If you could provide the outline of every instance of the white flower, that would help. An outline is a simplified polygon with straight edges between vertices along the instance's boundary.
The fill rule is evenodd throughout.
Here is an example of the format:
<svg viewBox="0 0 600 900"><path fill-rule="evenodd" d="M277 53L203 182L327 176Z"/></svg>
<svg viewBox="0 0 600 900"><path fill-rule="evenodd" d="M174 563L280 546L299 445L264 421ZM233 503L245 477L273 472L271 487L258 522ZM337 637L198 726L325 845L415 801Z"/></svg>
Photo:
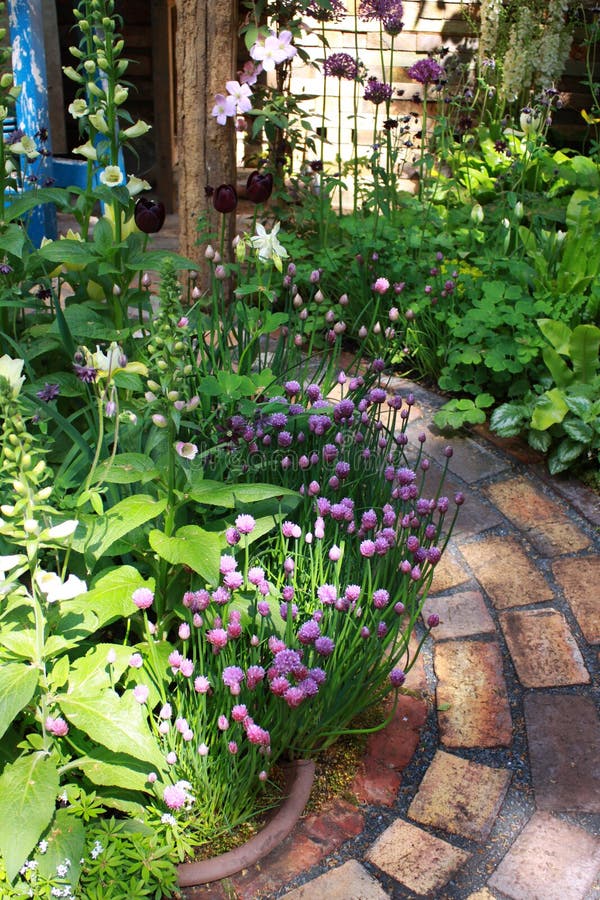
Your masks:
<svg viewBox="0 0 600 900"><path fill-rule="evenodd" d="M178 455L184 459L193 460L198 452L198 446L192 443L180 441L176 443L175 448Z"/></svg>
<svg viewBox="0 0 600 900"><path fill-rule="evenodd" d="M89 119L90 124L100 133L104 135L108 134L109 130L109 127L102 109L99 109L96 113L90 114Z"/></svg>
<svg viewBox="0 0 600 900"><path fill-rule="evenodd" d="M0 359L0 378L4 378L8 383L11 389L12 398L17 398L25 378L21 373L24 363L23 359L13 359L5 354Z"/></svg>
<svg viewBox="0 0 600 900"><path fill-rule="evenodd" d="M177 821L173 815L168 813L164 813L161 817L161 823L170 825L175 826Z"/></svg>
<svg viewBox="0 0 600 900"><path fill-rule="evenodd" d="M40 155L36 147L34 140L26 135L24 135L21 140L9 145L9 149L15 154L19 155L24 154L30 160L37 158Z"/></svg>
<svg viewBox="0 0 600 900"><path fill-rule="evenodd" d="M67 520L51 527L45 533L45 538L55 540L71 536L75 531L79 523L78 520Z"/></svg>
<svg viewBox="0 0 600 900"><path fill-rule="evenodd" d="M93 848L90 852L91 859L96 859L104 850L104 848L100 841L96 841Z"/></svg>
<svg viewBox="0 0 600 900"><path fill-rule="evenodd" d="M216 118L218 124L225 125L228 117L232 117L236 115L236 101L233 96L220 94L216 94L214 99L215 103L212 110L212 116Z"/></svg>
<svg viewBox="0 0 600 900"><path fill-rule="evenodd" d="M250 50L250 54L251 58L262 63L263 69L268 72L274 70L276 65L280 64L287 59L291 59L297 53L297 49L291 44L292 34L288 31L283 31L280 35L272 34L267 37L264 41L257 41Z"/></svg>
<svg viewBox="0 0 600 900"><path fill-rule="evenodd" d="M121 85L116 85L114 93L114 101L116 105L121 105L127 100L128 96L128 88Z"/></svg>
<svg viewBox="0 0 600 900"><path fill-rule="evenodd" d="M48 603L53 603L58 601L71 599L87 592L87 583L71 573L65 582L55 573L39 569L36 573L35 580L39 590L45 595Z"/></svg>
<svg viewBox="0 0 600 900"><path fill-rule="evenodd" d="M136 196L144 190L150 190L151 186L148 182L133 175L129 175L126 186L129 194L132 197Z"/></svg>
<svg viewBox="0 0 600 900"><path fill-rule="evenodd" d="M279 241L277 237L280 229L280 222L276 222L269 234L261 223L257 223L256 228L256 234L250 238L250 242L257 252L258 258L264 262L272 260L277 269L281 272L281 260L288 257L287 251Z"/></svg>
<svg viewBox="0 0 600 900"><path fill-rule="evenodd" d="M97 344L96 352L92 354L92 366L97 369L99 373L106 375L110 374L120 367L119 363L123 356L123 352L117 343L113 341L109 347L107 353L103 352Z"/></svg>
<svg viewBox="0 0 600 900"><path fill-rule="evenodd" d="M121 185L124 179L123 172L119 166L109 165L100 173L99 178L100 182L112 188L113 187Z"/></svg>
<svg viewBox="0 0 600 900"><path fill-rule="evenodd" d="M237 81L233 80L226 82L226 89L229 95L235 99L237 106L237 111L240 113L245 113L252 109L252 104L249 98L253 95L247 83L241 84Z"/></svg>
<svg viewBox="0 0 600 900"><path fill-rule="evenodd" d="M68 107L68 112L76 119L80 118L84 116L88 113L88 108L86 100L82 98L78 98L73 101Z"/></svg>
<svg viewBox="0 0 600 900"><path fill-rule="evenodd" d="M151 126L142 120L137 120L133 125L121 131L119 135L129 140L142 136L150 130Z"/></svg>
<svg viewBox="0 0 600 900"><path fill-rule="evenodd" d="M90 141L89 141L84 144L74 148L72 152L84 156L87 160L97 161L97 153L96 149Z"/></svg>
<svg viewBox="0 0 600 900"><path fill-rule="evenodd" d="M17 567L26 561L26 557L22 554L17 554L13 555L8 555L0 556L0 575L3 577L8 572Z"/></svg>

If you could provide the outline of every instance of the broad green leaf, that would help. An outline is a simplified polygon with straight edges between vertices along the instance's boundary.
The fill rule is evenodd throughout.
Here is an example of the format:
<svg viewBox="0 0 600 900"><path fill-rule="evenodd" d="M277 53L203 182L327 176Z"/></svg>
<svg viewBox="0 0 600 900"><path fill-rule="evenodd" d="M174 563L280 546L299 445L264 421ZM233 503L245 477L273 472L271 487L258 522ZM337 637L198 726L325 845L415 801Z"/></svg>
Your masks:
<svg viewBox="0 0 600 900"><path fill-rule="evenodd" d="M195 482L189 494L190 498L201 504L230 508L234 508L239 505L252 503L283 496L298 496L297 492L286 488L260 483L242 485L226 485L220 482L206 480Z"/></svg>
<svg viewBox="0 0 600 900"><path fill-rule="evenodd" d="M29 211L41 205L49 203L55 203L58 207L68 206L69 202L69 194L67 190L62 188L54 188L48 187L24 192L14 199L11 197L4 214L4 220L8 222L15 221L21 218Z"/></svg>
<svg viewBox="0 0 600 900"><path fill-rule="evenodd" d="M529 429L527 436L528 442L532 448L539 452L546 453L549 449L552 443L552 435L547 431L541 431L534 429Z"/></svg>
<svg viewBox="0 0 600 900"><path fill-rule="evenodd" d="M562 391L555 389L546 392L537 400L532 414L531 425L534 429L543 431L549 428L554 424L560 423L568 411Z"/></svg>
<svg viewBox="0 0 600 900"><path fill-rule="evenodd" d="M126 267L131 270L135 271L144 270L151 270L160 271L166 259L171 260L174 264L176 269L188 270L198 268L198 263L188 258L173 252L166 250L151 250L143 253L133 254L127 263Z"/></svg>
<svg viewBox="0 0 600 900"><path fill-rule="evenodd" d="M86 303L68 305L64 310L64 319L71 334L76 337L91 343L97 341L103 344L108 341L115 340L119 337L119 332L115 330L110 321L100 315ZM49 334L60 333L60 324L58 318L49 329ZM92 345L91 349L96 349Z"/></svg>
<svg viewBox="0 0 600 900"><path fill-rule="evenodd" d="M0 644L8 650L15 656L29 660L35 659L37 652L36 634L34 630L30 629L21 629L8 631L3 628L0 631Z"/></svg>
<svg viewBox="0 0 600 900"><path fill-rule="evenodd" d="M92 740L116 753L124 753L152 764L154 768L162 769L164 760L157 744L149 731L145 713L141 704L136 701L132 692L126 692L122 697L110 690L97 694L88 694L81 697L78 693L58 694L56 699L64 715L73 726L86 733Z"/></svg>
<svg viewBox="0 0 600 900"><path fill-rule="evenodd" d="M495 402L495 398L491 394L487 393L482 393L477 395L475 399L475 403L476 407L480 409L484 409L490 407Z"/></svg>
<svg viewBox="0 0 600 900"><path fill-rule="evenodd" d="M85 266L97 258L93 251L90 244L76 239L62 239L57 241L53 241L45 245L37 251L41 257L54 263L61 263L75 265Z"/></svg>
<svg viewBox="0 0 600 900"><path fill-rule="evenodd" d="M23 252L23 248L25 244L26 236L25 230L18 225L11 224L6 226L0 237L0 251L16 256L20 258Z"/></svg>
<svg viewBox="0 0 600 900"><path fill-rule="evenodd" d="M24 755L11 764L6 766L0 779L0 848L9 881L13 880L52 819L59 787L59 777L54 761L45 752L37 752Z"/></svg>
<svg viewBox="0 0 600 900"><path fill-rule="evenodd" d="M45 854L37 853L35 859L38 865L37 871L45 878L55 878L57 866L63 864L66 858L71 862L66 879L74 889L79 880L81 869L80 861L83 855L85 843L85 828L82 820L71 814L68 809L61 808L57 810L48 830L43 836L48 845Z"/></svg>
<svg viewBox="0 0 600 900"><path fill-rule="evenodd" d="M545 338L552 344L556 352L564 356L568 356L569 352L569 344L571 336L571 331L565 323L553 320L541 318L536 320L537 324Z"/></svg>
<svg viewBox="0 0 600 900"><path fill-rule="evenodd" d="M148 764L125 754L118 754L97 746L89 755L77 760L77 765L94 784L110 787L116 787L128 790L151 792L148 782L148 774L150 770Z"/></svg>
<svg viewBox="0 0 600 900"><path fill-rule="evenodd" d="M580 382L587 384L591 383L594 377L600 373L600 362L599 358L600 344L600 328L590 324L576 326L572 333L569 347L575 378Z"/></svg>
<svg viewBox="0 0 600 900"><path fill-rule="evenodd" d="M124 453L116 455L113 459L104 460L97 468L94 479L94 483L103 482L119 484L130 484L138 482L144 483L157 477L158 471L149 457L141 453Z"/></svg>
<svg viewBox="0 0 600 900"><path fill-rule="evenodd" d="M542 355L545 363L551 374L556 387L563 389L567 387L573 382L574 378L573 372L559 353L551 347L545 346L542 351Z"/></svg>
<svg viewBox="0 0 600 900"><path fill-rule="evenodd" d="M137 588L144 587L154 590L154 579L145 580L136 568L129 566L121 566L98 578L91 590L77 599L61 602L61 611L63 615L89 610L94 612L98 620L98 629L121 618L127 618L138 610L132 600L132 595Z"/></svg>
<svg viewBox="0 0 600 900"><path fill-rule="evenodd" d="M206 531L199 526L189 525L178 529L175 536L169 537L157 529L151 531L149 537L150 546L162 558L174 565L186 565L201 576L210 584L217 584L219 579L219 566L222 544L222 540L219 535Z"/></svg>
<svg viewBox="0 0 600 900"><path fill-rule="evenodd" d="M584 421L589 421L591 416L593 415L593 405L592 401L589 397L578 394L565 394L565 401L570 412Z"/></svg>
<svg viewBox="0 0 600 900"><path fill-rule="evenodd" d="M29 703L33 696L38 683L38 670L29 665L14 663L0 665L0 737L4 734L18 713Z"/></svg>
<svg viewBox="0 0 600 900"><path fill-rule="evenodd" d="M136 494L119 502L102 516L98 516L93 520L85 542L85 553L98 560L105 554L116 541L146 522L159 516L167 506L166 498L157 500L148 495Z"/></svg>
<svg viewBox="0 0 600 900"><path fill-rule="evenodd" d="M96 645L83 657L78 658L71 665L68 681L69 681L68 694L75 694L79 692L97 694L111 687L111 675L115 683L120 679L127 666L132 653L131 647L114 644L102 643ZM111 651L115 658L113 663L109 665L108 656ZM129 596L129 603L131 607L135 607Z"/></svg>

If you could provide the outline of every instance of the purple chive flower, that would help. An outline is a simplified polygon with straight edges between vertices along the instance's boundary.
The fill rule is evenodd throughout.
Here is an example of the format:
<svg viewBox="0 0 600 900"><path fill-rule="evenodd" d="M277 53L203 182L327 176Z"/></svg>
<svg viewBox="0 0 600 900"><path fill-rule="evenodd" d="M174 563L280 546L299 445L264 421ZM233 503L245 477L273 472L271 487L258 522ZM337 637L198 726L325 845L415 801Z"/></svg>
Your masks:
<svg viewBox="0 0 600 900"><path fill-rule="evenodd" d="M69 727L66 721L60 717L52 718L54 717L48 717L45 721L45 727L46 731L53 735L59 737L64 736L69 732Z"/></svg>
<svg viewBox="0 0 600 900"><path fill-rule="evenodd" d="M297 686L303 693L305 697L309 697L314 696L318 693L319 687L316 681L309 676L299 682Z"/></svg>
<svg viewBox="0 0 600 900"><path fill-rule="evenodd" d="M263 667L258 665L252 665L247 669L246 676L246 682L248 689L253 690L257 687L258 684L264 680L265 675L265 671Z"/></svg>
<svg viewBox="0 0 600 900"><path fill-rule="evenodd" d="M297 707L305 700L305 695L302 689L297 686L291 686L283 693L283 698L291 709Z"/></svg>
<svg viewBox="0 0 600 900"><path fill-rule="evenodd" d="M179 784L174 785L167 785L164 790L163 799L166 806L170 809L177 810L184 806L187 798L187 791Z"/></svg>
<svg viewBox="0 0 600 900"><path fill-rule="evenodd" d="M271 692L277 696L283 696L290 686L290 683L286 677L281 675L275 675L270 681L270 688Z"/></svg>
<svg viewBox="0 0 600 900"><path fill-rule="evenodd" d="M429 548L426 552L426 556L431 565L436 565L439 561L441 557L441 550L437 547L434 546Z"/></svg>
<svg viewBox="0 0 600 900"><path fill-rule="evenodd" d="M335 646L334 641L330 638L326 636L321 636L315 640L314 646L317 653L323 656L330 656L334 652Z"/></svg>
<svg viewBox="0 0 600 900"><path fill-rule="evenodd" d="M404 682L406 677L404 672L396 667L390 672L389 676L390 682L393 687L400 687Z"/></svg>
<svg viewBox="0 0 600 900"><path fill-rule="evenodd" d="M248 514L240 514L235 521L235 527L241 534L246 535L250 534L254 530L256 523L254 518Z"/></svg>
<svg viewBox="0 0 600 900"><path fill-rule="evenodd" d="M237 666L228 666L223 669L222 675L222 679L225 686L230 688L231 693L235 695L239 693L240 686L245 677L243 670Z"/></svg>
<svg viewBox="0 0 600 900"><path fill-rule="evenodd" d="M385 622L381 621L378 625L377 630L377 636L380 638L384 638L388 631L388 628Z"/></svg>
<svg viewBox="0 0 600 900"><path fill-rule="evenodd" d="M133 592L132 599L135 605L140 609L147 609L151 607L154 599L154 594L149 588L138 588Z"/></svg>
<svg viewBox="0 0 600 900"><path fill-rule="evenodd" d="M246 736L251 743L263 746L270 746L270 737L269 732L263 729L255 723L249 723L246 729Z"/></svg>
<svg viewBox="0 0 600 900"><path fill-rule="evenodd" d="M333 605L337 598L337 588L333 585L325 584L318 587L317 592L317 596L320 602L325 605Z"/></svg>
<svg viewBox="0 0 600 900"><path fill-rule="evenodd" d="M197 693L204 694L208 693L210 689L210 683L209 679L205 676L198 676L194 681L194 689Z"/></svg>
<svg viewBox="0 0 600 900"><path fill-rule="evenodd" d="M286 393L289 397L293 397L300 393L301 387L300 383L295 380L289 380L284 385L284 389Z"/></svg>
<svg viewBox="0 0 600 900"><path fill-rule="evenodd" d="M360 552L363 557L369 558L374 556L376 552L376 548L375 543L371 540L366 540L361 542L360 547Z"/></svg>
<svg viewBox="0 0 600 900"><path fill-rule="evenodd" d="M290 521L285 521L282 525L282 533L284 537L289 538L298 539L301 535L301 530L300 526Z"/></svg>
<svg viewBox="0 0 600 900"><path fill-rule="evenodd" d="M413 80L425 85L442 80L445 74L443 67L433 59L428 57L419 60L408 69L407 74Z"/></svg>
<svg viewBox="0 0 600 900"><path fill-rule="evenodd" d="M226 646L228 639L227 632L222 628L215 628L209 630L206 635L206 639L213 647L213 652L217 653Z"/></svg>
<svg viewBox="0 0 600 900"><path fill-rule="evenodd" d="M428 615L427 626L430 630L436 627L440 624L440 619L439 615L435 614Z"/></svg>
<svg viewBox="0 0 600 900"><path fill-rule="evenodd" d="M241 535L237 528L232 527L228 527L225 533L225 537L228 545L233 546L239 543L241 539Z"/></svg>
<svg viewBox="0 0 600 900"><path fill-rule="evenodd" d="M381 609L385 608L388 604L390 599L389 592L384 589L376 589L373 594L373 603L376 609Z"/></svg>
<svg viewBox="0 0 600 900"><path fill-rule="evenodd" d="M310 620L302 624L298 630L297 637L299 642L306 645L313 643L317 638L321 636L320 628L317 622Z"/></svg>
<svg viewBox="0 0 600 900"><path fill-rule="evenodd" d="M323 73L325 76L336 77L340 79L355 80L358 74L358 65L355 59L348 53L339 52L331 54L325 61L323 65Z"/></svg>

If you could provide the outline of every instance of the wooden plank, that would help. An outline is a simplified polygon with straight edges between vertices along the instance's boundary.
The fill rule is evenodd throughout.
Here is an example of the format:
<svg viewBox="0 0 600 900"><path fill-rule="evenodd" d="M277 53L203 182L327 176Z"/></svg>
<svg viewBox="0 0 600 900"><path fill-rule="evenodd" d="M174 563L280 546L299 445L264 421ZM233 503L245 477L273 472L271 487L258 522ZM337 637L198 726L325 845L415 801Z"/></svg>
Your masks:
<svg viewBox="0 0 600 900"><path fill-rule="evenodd" d="M174 159L173 148L175 133L174 96L174 77L172 15L167 0L152 0L151 7L153 68L154 120L154 132L156 159L156 180L157 192L169 213L173 212L176 204L174 179L173 175Z"/></svg>

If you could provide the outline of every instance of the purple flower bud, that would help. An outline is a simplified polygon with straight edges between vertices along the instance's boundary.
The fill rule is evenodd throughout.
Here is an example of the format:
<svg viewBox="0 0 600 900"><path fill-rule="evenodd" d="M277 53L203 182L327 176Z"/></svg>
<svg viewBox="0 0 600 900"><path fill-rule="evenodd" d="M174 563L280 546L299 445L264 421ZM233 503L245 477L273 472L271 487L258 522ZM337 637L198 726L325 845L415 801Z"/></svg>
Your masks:
<svg viewBox="0 0 600 900"><path fill-rule="evenodd" d="M273 188L273 176L269 173L261 173L255 170L248 178L246 186L246 194L248 199L255 204L266 202L271 195Z"/></svg>
<svg viewBox="0 0 600 900"><path fill-rule="evenodd" d="M164 204L160 201L155 201L148 198L140 197L136 203L134 213L134 220L136 225L139 230L146 234L154 234L161 230L165 220L166 214L166 210Z"/></svg>
<svg viewBox="0 0 600 900"><path fill-rule="evenodd" d="M237 205L238 201L237 192L234 186L230 184L222 184L215 189L212 197L214 208L220 213L225 214L233 212Z"/></svg>

